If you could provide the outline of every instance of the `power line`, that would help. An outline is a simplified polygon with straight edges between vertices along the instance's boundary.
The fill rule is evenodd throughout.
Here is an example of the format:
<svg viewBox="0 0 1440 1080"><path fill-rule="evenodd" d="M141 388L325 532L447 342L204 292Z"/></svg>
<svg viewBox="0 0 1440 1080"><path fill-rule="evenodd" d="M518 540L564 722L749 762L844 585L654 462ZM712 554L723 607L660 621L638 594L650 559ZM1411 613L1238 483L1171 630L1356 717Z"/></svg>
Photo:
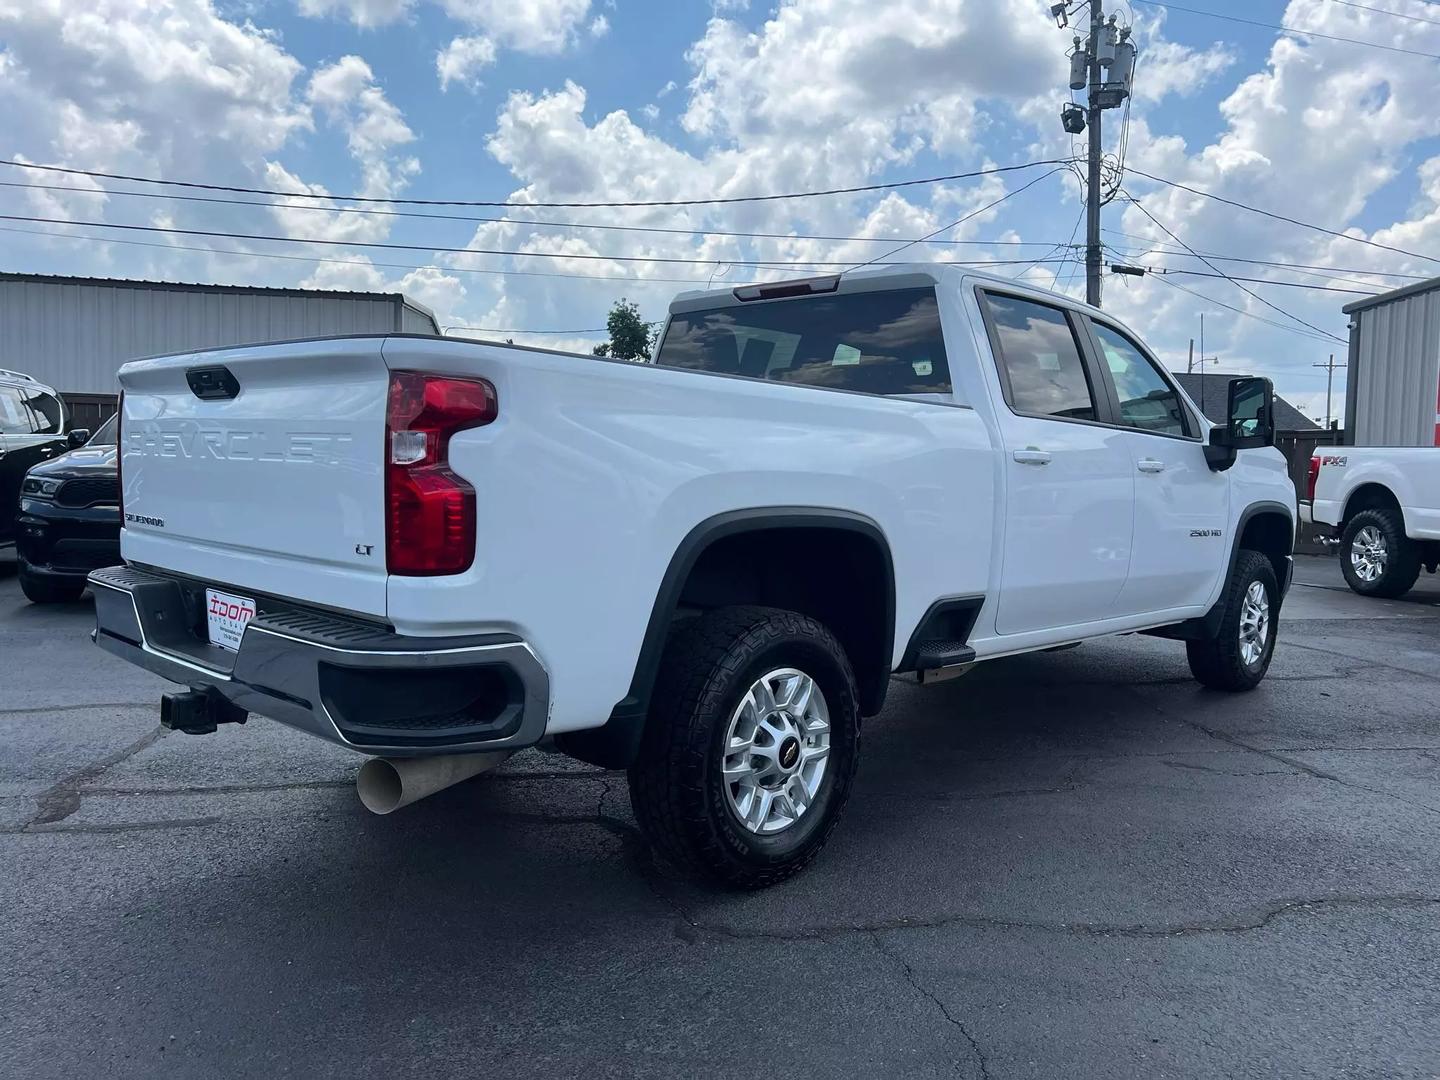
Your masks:
<svg viewBox="0 0 1440 1080"><path fill-rule="evenodd" d="M1304 264L1278 260L1257 259L1220 255L1208 250L1201 253L1211 259L1222 262L1269 266L1297 271L1307 270L1331 272L1337 274L1357 274L1363 276L1396 278L1419 281L1430 279L1427 275L1411 274L1354 268L1337 267L1321 264ZM1137 253L1128 253L1126 257L1138 259L1152 253L1185 257L1195 257L1186 252L1154 240L1153 238L1106 227L1105 231L1114 235L1152 245L1149 250Z"/></svg>
<svg viewBox="0 0 1440 1080"><path fill-rule="evenodd" d="M678 200L535 202L424 199L343 195L318 196L311 192L288 192L280 190L173 180L112 173L0 159L0 165L42 171L135 183L286 198L316 199L325 198L338 202L396 205L453 206L523 208L607 208L696 206L779 201L883 191L1004 174L1045 165L1068 165L1071 159L1048 159L941 176L850 187L777 194Z"/></svg>
<svg viewBox="0 0 1440 1080"><path fill-rule="evenodd" d="M1440 54L1431 53L1306 30L1297 29L1280 24L1263 22L1179 5L1166 0L1133 0L1133 2L1246 25L1275 30L1294 35L1304 36L1403 54L1440 60Z"/></svg>
<svg viewBox="0 0 1440 1080"><path fill-rule="evenodd" d="M1434 257L1351 235L1347 233L1269 211L1189 186L1185 184L1154 175L1132 167L1131 172L1146 179L1230 206L1334 237L1351 241L1371 247L1431 262L1440 263L1440 258Z"/></svg>
<svg viewBox="0 0 1440 1080"><path fill-rule="evenodd" d="M240 250L123 239L86 234L46 231L0 226L0 231L53 238L142 247L171 252L180 251L321 264L407 270L442 269L450 273L508 277L531 277L644 284L658 283L673 284L707 284L707 278L644 277L611 275L589 275L572 273L442 266L435 264L409 264L350 259L337 259L314 256ZM804 272L782 270L776 272Z"/></svg>
<svg viewBox="0 0 1440 1080"><path fill-rule="evenodd" d="M646 277L463 267L433 263L417 264L329 258L314 256L129 240L110 237L0 226L0 231L53 238L144 247L160 250L232 255L245 258L275 259L308 263L410 270L441 269L447 272L507 277L532 277L592 281L627 282L641 285L663 283L712 285L715 278ZM983 267L997 265L1018 265L1029 260L944 260L934 262L935 266ZM804 265L777 265L733 263L728 265L745 265L785 273L814 273ZM268 237L275 240L293 243L335 243L344 246L374 246L340 241L312 241L299 238ZM465 249L421 248L434 251L480 253ZM52 219L34 219L67 225L86 224ZM694 260L699 266L715 265L716 260ZM113 226L97 223L110 228L159 228L136 226ZM1044 259L1043 262L1062 262L1066 260ZM3 215L0 220L13 220ZM233 234L243 239L244 234Z"/></svg>
<svg viewBox="0 0 1440 1080"><path fill-rule="evenodd" d="M1365 296L1378 295L1372 291L1325 286L1312 283L1287 281L1265 278L1232 276L1224 273L1209 273L1178 268L1158 267L1146 267L1147 272L1163 276L1173 274L1211 278L1217 278L1235 282L1246 282L1319 291Z"/></svg>
<svg viewBox="0 0 1440 1080"><path fill-rule="evenodd" d="M374 209L348 206L325 206L258 200L93 188L78 188L61 184L42 184L0 180L0 187L49 191L76 194L131 197L210 204L248 206L341 214L491 224L509 224L535 227L685 235L715 236L750 239L806 240L836 242L897 243L901 238L885 237L838 236L792 233L731 231L715 229L625 225L579 222L562 222L519 218ZM1045 247L1044 242L923 239L907 243L928 243L961 246L996 246Z"/></svg>
<svg viewBox="0 0 1440 1080"><path fill-rule="evenodd" d="M1440 20L1428 19L1424 17L1377 7L1348 0L1331 0L1348 7L1369 11L1421 23L1440 26Z"/></svg>
<svg viewBox="0 0 1440 1080"><path fill-rule="evenodd" d="M1310 333L1265 317L1227 303L1170 280L1165 276L1161 276L1157 279L1169 286L1206 302L1266 324L1286 333L1330 344L1330 339L1319 334Z"/></svg>
<svg viewBox="0 0 1440 1080"><path fill-rule="evenodd" d="M885 260L912 246L930 241L941 233L948 231L1002 204L1011 198L1019 195L1044 180L1060 172L1066 171L1067 166L1059 166L1029 181L1023 185L939 228L921 238L905 242L876 256L872 259L862 263L857 268L875 264Z"/></svg>
<svg viewBox="0 0 1440 1080"><path fill-rule="evenodd" d="M374 248L384 250L423 251L447 254L476 255L611 262L656 263L709 266L723 260L664 256L589 254L453 247L373 241L357 241L241 233L219 230L206 230L0 214L0 220L63 225L176 235L198 236L336 247ZM768 269L854 267L857 261L806 260L802 261L724 259L727 264ZM1025 259L1007 260L955 260L952 265L978 266L1023 264Z"/></svg>
<svg viewBox="0 0 1440 1080"><path fill-rule="evenodd" d="M1228 275L1216 265L1197 253L1178 236L1156 218L1136 199L1126 192L1127 199L1159 228L1172 238L1175 242L1197 257L1219 275L1228 279L1239 289L1268 307L1289 319L1309 329L1341 343L1346 341L1296 316L1261 296Z"/></svg>

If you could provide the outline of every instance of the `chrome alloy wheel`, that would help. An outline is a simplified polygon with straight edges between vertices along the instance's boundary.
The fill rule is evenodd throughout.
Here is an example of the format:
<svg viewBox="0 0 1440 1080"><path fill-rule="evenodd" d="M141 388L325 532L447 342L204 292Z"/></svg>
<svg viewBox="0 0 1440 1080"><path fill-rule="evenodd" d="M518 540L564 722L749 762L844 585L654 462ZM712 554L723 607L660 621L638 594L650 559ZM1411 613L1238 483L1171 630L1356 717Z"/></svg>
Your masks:
<svg viewBox="0 0 1440 1080"><path fill-rule="evenodd" d="M1257 665L1264 656L1270 625L1270 606L1266 589L1262 581L1251 581L1242 601L1239 626L1240 651L1243 662L1250 667Z"/></svg>
<svg viewBox="0 0 1440 1080"><path fill-rule="evenodd" d="M1357 578L1366 583L1371 583L1379 579L1385 572L1388 561L1388 549L1384 535L1377 526L1368 525L1358 530L1351 543L1351 564Z"/></svg>
<svg viewBox="0 0 1440 1080"><path fill-rule="evenodd" d="M783 668L770 671L752 684L730 718L723 744L722 778L730 808L748 832L771 836L795 825L812 805L826 773L830 744L830 721L825 697L813 679L797 669Z"/></svg>

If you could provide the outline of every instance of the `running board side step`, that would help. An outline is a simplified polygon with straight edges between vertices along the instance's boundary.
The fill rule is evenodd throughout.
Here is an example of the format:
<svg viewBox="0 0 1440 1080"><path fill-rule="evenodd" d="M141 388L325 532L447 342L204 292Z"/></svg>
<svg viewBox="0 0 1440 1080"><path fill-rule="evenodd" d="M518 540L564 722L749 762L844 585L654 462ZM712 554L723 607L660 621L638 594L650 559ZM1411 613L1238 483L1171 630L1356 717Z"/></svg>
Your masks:
<svg viewBox="0 0 1440 1080"><path fill-rule="evenodd" d="M920 671L936 670L965 665L975 662L976 656L974 649L963 642L937 640L919 642L916 647L915 660L915 668Z"/></svg>
<svg viewBox="0 0 1440 1080"><path fill-rule="evenodd" d="M957 677L966 673L976 661L975 650L961 641L932 640L917 643L915 654L915 669L917 681L922 685Z"/></svg>

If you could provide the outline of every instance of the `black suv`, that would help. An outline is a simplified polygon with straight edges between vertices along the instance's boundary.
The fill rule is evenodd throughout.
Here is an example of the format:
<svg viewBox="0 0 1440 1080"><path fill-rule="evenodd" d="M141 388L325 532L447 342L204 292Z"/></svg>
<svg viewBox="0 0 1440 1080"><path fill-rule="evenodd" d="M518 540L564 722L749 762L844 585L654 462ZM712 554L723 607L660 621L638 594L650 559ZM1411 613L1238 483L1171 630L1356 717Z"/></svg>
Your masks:
<svg viewBox="0 0 1440 1080"><path fill-rule="evenodd" d="M23 478L31 467L84 442L89 432L77 431L67 441L68 411L57 393L28 375L0 368L0 549L16 540L17 502Z"/></svg>
<svg viewBox="0 0 1440 1080"><path fill-rule="evenodd" d="M120 563L120 520L115 417L111 418L81 447L33 467L22 481L17 522L20 587L27 597L34 603L74 601L82 594L90 570ZM88 433L80 430L71 433L71 442L81 442Z"/></svg>

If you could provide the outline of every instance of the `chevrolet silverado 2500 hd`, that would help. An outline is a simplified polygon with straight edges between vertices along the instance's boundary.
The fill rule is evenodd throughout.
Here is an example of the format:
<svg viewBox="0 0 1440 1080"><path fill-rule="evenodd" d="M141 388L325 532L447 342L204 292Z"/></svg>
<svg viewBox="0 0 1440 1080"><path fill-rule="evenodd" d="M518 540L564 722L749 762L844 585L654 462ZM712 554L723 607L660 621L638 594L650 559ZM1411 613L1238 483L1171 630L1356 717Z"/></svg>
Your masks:
<svg viewBox="0 0 1440 1080"><path fill-rule="evenodd" d="M1364 596L1396 598L1413 588L1422 567L1434 574L1440 561L1440 447L1351 447L1318 448L1310 462L1310 502L1301 512L1316 525L1330 526L1339 543L1342 572L1352 590Z"/></svg>
<svg viewBox="0 0 1440 1080"><path fill-rule="evenodd" d="M980 661L1134 631L1183 640L1196 678L1222 690L1252 689L1267 672L1291 567L1296 498L1274 439L1268 381L1233 382L1228 425L1212 429L1138 338L1114 319L1065 297L951 267L886 266L834 277L680 296L650 364L407 335L338 338L170 356L127 364L120 372L124 565L94 573L99 645L191 689L165 696L162 722L195 733L256 712L375 757L360 770L361 798L386 811L540 742L595 764L628 769L634 813L662 855L728 883L752 887L779 881L810 861L836 824L858 763L862 719L881 711L890 677L947 678Z"/></svg>

